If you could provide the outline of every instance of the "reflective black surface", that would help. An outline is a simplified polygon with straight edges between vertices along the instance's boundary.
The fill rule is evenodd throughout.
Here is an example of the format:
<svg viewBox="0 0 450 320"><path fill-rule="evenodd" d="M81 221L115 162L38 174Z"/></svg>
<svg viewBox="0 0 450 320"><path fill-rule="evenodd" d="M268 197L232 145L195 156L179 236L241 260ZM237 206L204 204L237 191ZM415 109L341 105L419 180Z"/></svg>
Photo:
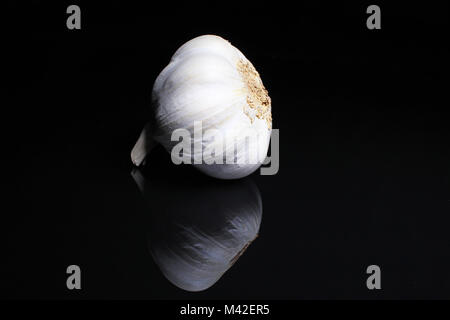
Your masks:
<svg viewBox="0 0 450 320"><path fill-rule="evenodd" d="M449 219L450 208L449 165L449 113L445 101L448 49L444 44L447 8L426 7L383 7L383 28L376 34L365 29L365 6L313 4L303 3L300 7L271 9L250 17L245 10L235 15L186 15L181 7L175 15L153 8L113 4L99 8L83 7L83 27L79 33L70 33L65 27L65 7L37 6L33 14L22 9L8 39L8 48L13 48L10 98L4 105L4 172L5 200L1 217L1 298L100 298L203 299L449 298L450 294ZM150 113L148 108L152 83L178 46L193 37L207 32L222 35L243 51L260 72L273 103L273 127L280 129L280 170L276 176L262 176L255 173L249 178L259 191L263 209L257 238L216 283L214 277L202 285L199 292L184 291L167 280L161 263L151 257L150 243L177 241L153 220L165 212L171 214L190 212L207 216L202 231L220 235L229 208L238 213L238 208L258 201L258 192L248 196L249 203L224 186L223 197L215 193L217 182L186 166L174 166L164 149L157 147L141 174L150 182L151 204L143 196L131 173L130 151ZM366 287L366 267L373 264L382 267L382 291L369 291ZM73 263L82 268L82 291L66 290L66 268ZM194 208L199 204L217 208L217 230L209 231L213 217L210 207ZM181 200L186 189L193 194L186 206ZM155 240L149 239L153 227L163 235ZM233 183L245 191L246 180Z"/></svg>

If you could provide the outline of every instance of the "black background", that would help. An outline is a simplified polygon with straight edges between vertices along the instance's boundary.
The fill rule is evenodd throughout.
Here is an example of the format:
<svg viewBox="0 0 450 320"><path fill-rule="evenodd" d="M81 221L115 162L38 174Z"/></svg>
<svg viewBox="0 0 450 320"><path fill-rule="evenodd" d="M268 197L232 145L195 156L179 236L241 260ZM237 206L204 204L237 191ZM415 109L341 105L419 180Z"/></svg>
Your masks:
<svg viewBox="0 0 450 320"><path fill-rule="evenodd" d="M9 3L3 14L8 26L4 41L8 83L2 118L5 201L1 217L2 241L0 294L2 298L103 298L206 299L295 299L450 298L449 215L449 115L446 94L448 74L448 6L442 2L381 4L382 30L366 29L366 9L370 2L327 3L320 1L263 4L187 3L133 4L110 1L95 6L81 1L82 30L66 29L67 3L48 5L36 0L27 4ZM180 44L201 34L217 34L233 42L256 66L272 99L273 127L280 129L280 172L274 176L250 176L261 192L264 210L260 235L241 258L212 288L199 293L184 292L170 284L161 274L149 255L145 237L147 208L131 176L130 150L150 114L149 106L152 83ZM174 166L163 150L156 149L148 171L157 171L159 179L192 177L209 182L191 168ZM382 291L369 291L366 287L366 266L377 263L382 269ZM66 290L66 266L76 264L82 268L82 291Z"/></svg>

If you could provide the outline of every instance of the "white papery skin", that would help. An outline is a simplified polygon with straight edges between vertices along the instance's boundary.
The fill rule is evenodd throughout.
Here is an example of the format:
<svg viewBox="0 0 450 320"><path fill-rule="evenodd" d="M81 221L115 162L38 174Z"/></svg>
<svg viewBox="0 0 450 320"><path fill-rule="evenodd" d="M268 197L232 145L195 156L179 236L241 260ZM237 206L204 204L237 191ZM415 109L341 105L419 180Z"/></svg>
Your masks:
<svg viewBox="0 0 450 320"><path fill-rule="evenodd" d="M204 35L187 42L176 51L167 67L160 73L154 84L152 96L157 128L154 132L153 139L162 144L169 153L179 141L171 141L172 131L182 128L189 130L191 134L193 146L200 141L194 141L194 121L201 121L203 132L210 129L217 129L221 137L233 137L236 145L228 145L222 147L223 139L207 139L203 138L201 151L204 162L212 156L202 150L215 148L217 143L223 156L232 149L236 150L236 156L235 163L215 164L194 164L199 170L213 177L224 179L232 179L241 178L250 174L258 168L266 157L271 134L271 122L257 117L254 109L249 108L247 101L248 92L245 81L237 67L239 61L248 61L242 53L221 37L210 35ZM243 163L245 159L251 159L248 152L257 152L254 163ZM249 140L245 141L249 133L257 133L257 139ZM199 157L199 153L194 151L189 157Z"/></svg>

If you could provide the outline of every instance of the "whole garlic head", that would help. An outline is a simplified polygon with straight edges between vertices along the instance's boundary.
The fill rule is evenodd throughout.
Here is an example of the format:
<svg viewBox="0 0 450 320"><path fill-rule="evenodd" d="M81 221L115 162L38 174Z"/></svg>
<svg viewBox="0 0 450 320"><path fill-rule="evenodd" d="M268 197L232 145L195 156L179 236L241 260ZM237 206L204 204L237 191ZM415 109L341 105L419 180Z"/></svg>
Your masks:
<svg viewBox="0 0 450 320"><path fill-rule="evenodd" d="M155 142L161 143L168 152L172 152L172 159L180 155L173 152L175 146L180 143L178 139L173 139L172 135L176 129L186 129L191 137L189 149L183 149L183 159L191 159L194 166L206 174L217 178L228 179L240 178L249 175L259 167L266 157L269 144L272 124L271 109L271 100L257 72L251 62L236 48L223 38L212 35L205 35L193 39L184 44L176 51L171 60L155 81L152 94L152 105L155 117L152 126L146 125L132 152L132 161L139 166ZM201 135L196 135L196 126L201 123ZM234 156L230 162L229 154Z"/></svg>

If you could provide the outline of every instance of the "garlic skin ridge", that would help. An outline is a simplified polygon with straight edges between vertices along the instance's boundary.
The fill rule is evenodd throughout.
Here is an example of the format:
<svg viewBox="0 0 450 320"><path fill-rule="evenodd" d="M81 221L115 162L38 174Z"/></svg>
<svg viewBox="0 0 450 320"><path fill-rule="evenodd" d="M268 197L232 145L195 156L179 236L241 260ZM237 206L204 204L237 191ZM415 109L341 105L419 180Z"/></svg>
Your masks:
<svg viewBox="0 0 450 320"><path fill-rule="evenodd" d="M135 165L140 165L156 140L169 152L180 142L172 140L172 133L178 129L186 129L191 133L192 153L188 155L193 158L207 159L212 156L204 153L205 149L221 150L223 156L234 149L237 159L236 163L212 164L193 164L196 168L210 176L223 179L235 179L245 177L258 169L266 157L269 144L272 124L271 111L271 101L256 70L248 59L236 48L222 38L211 34L191 39L179 48L155 81L152 94L152 105L155 116L152 128L145 129L132 152L132 158ZM204 131L217 130L224 136L233 137L235 145L226 144L223 148L221 139L198 139L194 134L194 123L200 121ZM249 131L256 132L258 138L249 143L246 137ZM252 153L258 154L255 163L243 163L242 159L254 157ZM194 148L195 144L203 146L199 149Z"/></svg>

